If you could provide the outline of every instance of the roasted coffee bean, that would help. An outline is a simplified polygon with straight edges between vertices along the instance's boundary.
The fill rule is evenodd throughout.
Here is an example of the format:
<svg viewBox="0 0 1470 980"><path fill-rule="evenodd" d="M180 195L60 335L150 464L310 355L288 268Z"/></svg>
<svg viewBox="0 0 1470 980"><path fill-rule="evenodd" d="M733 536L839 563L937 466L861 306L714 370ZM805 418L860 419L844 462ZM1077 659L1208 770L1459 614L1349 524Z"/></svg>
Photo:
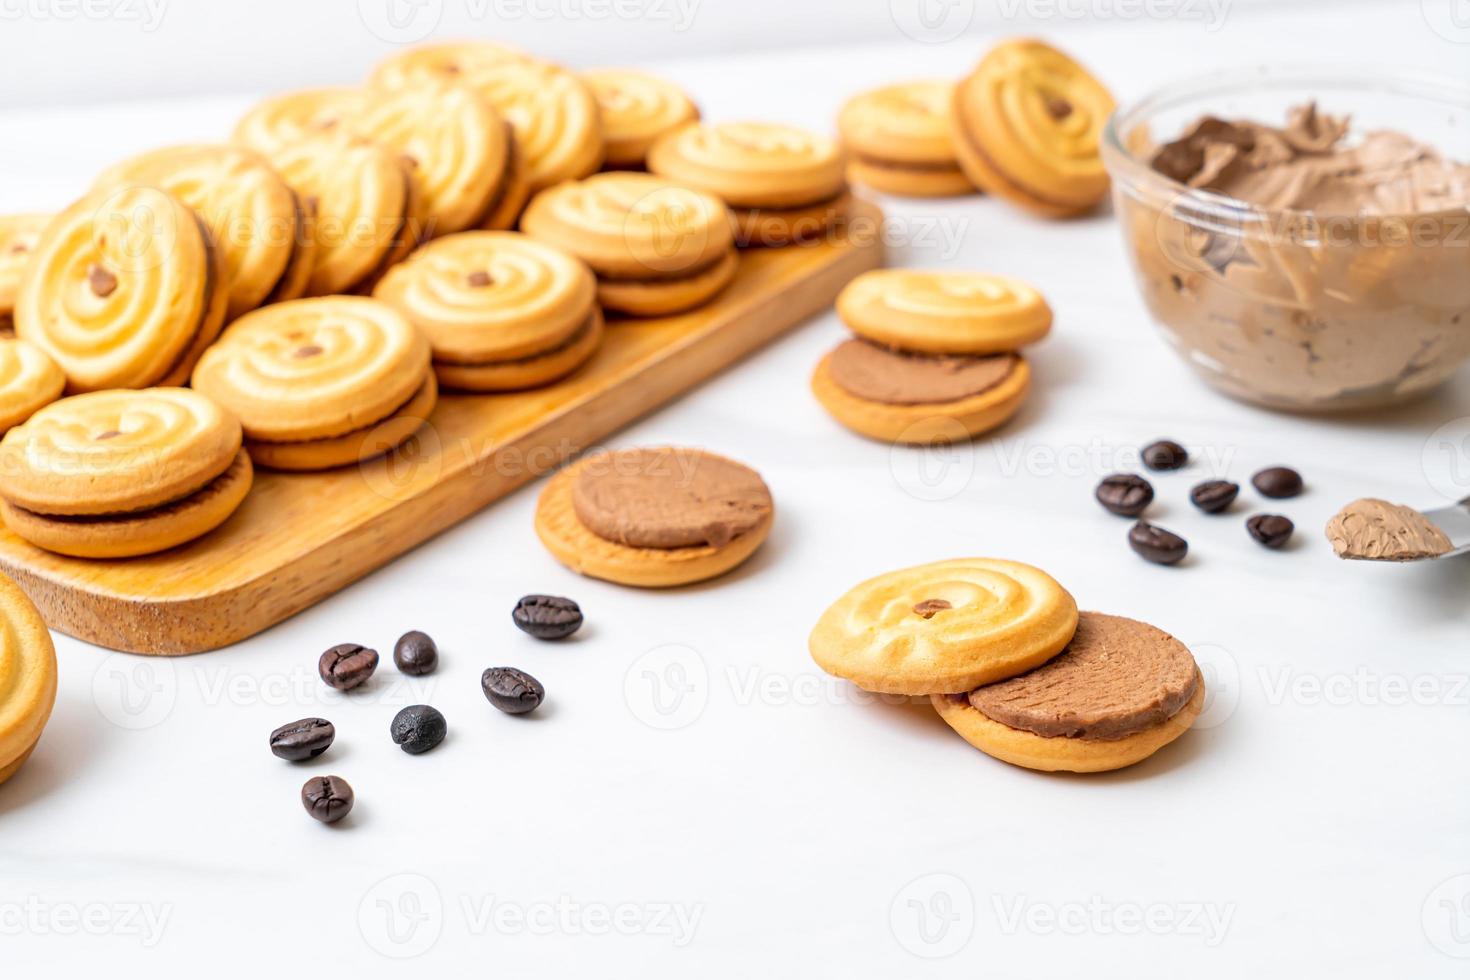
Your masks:
<svg viewBox="0 0 1470 980"><path fill-rule="evenodd" d="M562 639L577 631L583 623L583 615L577 603L567 598L547 595L526 595L519 600L513 610L513 621L519 629L539 639L548 640Z"/></svg>
<svg viewBox="0 0 1470 980"><path fill-rule="evenodd" d="M1154 497L1153 487L1146 479L1134 474L1113 474L1106 477L1100 482L1095 491L1095 497L1102 506L1112 513L1121 516L1136 517L1143 512Z"/></svg>
<svg viewBox="0 0 1470 980"><path fill-rule="evenodd" d="M1294 531L1294 525L1291 520L1281 515L1265 514L1256 514L1247 520L1247 529L1252 538L1267 548L1278 549L1284 546L1290 539Z"/></svg>
<svg viewBox="0 0 1470 980"><path fill-rule="evenodd" d="M432 749L442 742L447 733L447 723L442 713L429 705L413 705L400 710L391 722L390 733L393 741L409 754L421 754Z"/></svg>
<svg viewBox="0 0 1470 980"><path fill-rule="evenodd" d="M301 791L301 799L304 807L313 818L324 823L333 823L340 820L350 812L355 802L355 795L350 785L340 777L333 775L313 777L304 784Z"/></svg>
<svg viewBox="0 0 1470 980"><path fill-rule="evenodd" d="M290 761L301 761L317 757L331 745L335 736L335 729L332 723L322 718L306 718L281 726L272 732L269 739L270 751L278 757Z"/></svg>
<svg viewBox="0 0 1470 980"><path fill-rule="evenodd" d="M1143 462L1150 469L1158 471L1176 470L1186 466L1189 457L1187 450L1180 444L1171 440L1159 440L1145 447L1142 453Z"/></svg>
<svg viewBox="0 0 1470 980"><path fill-rule="evenodd" d="M1303 489L1303 480L1298 472L1288 467L1277 466L1261 470L1252 477L1252 483L1258 492L1269 498L1277 499L1290 498L1299 495Z"/></svg>
<svg viewBox="0 0 1470 980"><path fill-rule="evenodd" d="M1233 482L1222 480L1211 480L1195 485L1190 492L1190 499L1195 506L1208 513L1219 513L1228 509L1238 496L1240 486Z"/></svg>
<svg viewBox="0 0 1470 980"><path fill-rule="evenodd" d="M438 653L436 644L431 637L420 631L410 631L399 638L394 648L394 662L397 668L405 674L417 676L433 672L438 664Z"/></svg>
<svg viewBox="0 0 1470 980"><path fill-rule="evenodd" d="M541 704L545 696L545 690L541 683L524 671L509 667L495 667L484 670L481 680L483 693L489 702L500 710L510 714L523 714L532 711Z"/></svg>
<svg viewBox="0 0 1470 980"><path fill-rule="evenodd" d="M1142 557L1154 563L1170 565L1177 563L1186 556L1188 549L1187 541L1178 535L1144 521L1139 521L1130 530L1128 536L1129 543L1133 550Z"/></svg>
<svg viewBox="0 0 1470 980"><path fill-rule="evenodd" d="M379 656L376 650L349 643L335 646L324 652L319 659L319 674L322 680L332 688L345 691L357 687L369 678L376 669Z"/></svg>

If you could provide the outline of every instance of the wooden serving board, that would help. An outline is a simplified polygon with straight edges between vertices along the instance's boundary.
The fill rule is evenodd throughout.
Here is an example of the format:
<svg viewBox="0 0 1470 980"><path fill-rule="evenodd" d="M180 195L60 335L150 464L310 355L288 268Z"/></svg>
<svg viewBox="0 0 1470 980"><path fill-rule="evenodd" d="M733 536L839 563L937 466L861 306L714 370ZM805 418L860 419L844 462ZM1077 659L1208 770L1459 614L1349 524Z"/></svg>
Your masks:
<svg viewBox="0 0 1470 980"><path fill-rule="evenodd" d="M684 315L659 319L610 321L604 344L592 361L569 379L546 389L503 395L444 395L421 434L399 451L361 465L317 474L259 472L247 500L225 525L197 541L157 555L125 560L87 561L47 553L0 529L0 568L19 582L54 629L111 649L159 656L211 651L255 634L333 593L587 448L622 426L705 380L831 304L845 282L882 262L881 214L875 206L859 201L855 218L867 231L817 245L746 252L734 283L713 304Z"/></svg>

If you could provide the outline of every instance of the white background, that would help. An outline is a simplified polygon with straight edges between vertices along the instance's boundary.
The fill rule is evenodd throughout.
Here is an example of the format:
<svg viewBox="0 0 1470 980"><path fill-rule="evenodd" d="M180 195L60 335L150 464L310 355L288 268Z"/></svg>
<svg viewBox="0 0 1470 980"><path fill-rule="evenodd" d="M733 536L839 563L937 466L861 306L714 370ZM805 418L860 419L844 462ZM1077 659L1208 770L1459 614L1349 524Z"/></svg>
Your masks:
<svg viewBox="0 0 1470 980"><path fill-rule="evenodd" d="M891 203L897 264L990 269L1035 281L1057 309L1057 330L1033 355L1038 385L1021 416L995 438L943 455L888 449L841 431L807 394L809 368L843 333L828 314L612 440L705 446L754 464L770 481L780 510L773 538L746 567L718 583L654 595L575 578L543 552L533 535L531 486L317 607L231 650L171 662L113 655L58 636L62 694L32 762L0 792L0 958L6 975L257 976L303 971L397 977L405 970L514 976L1095 977L1464 977L1470 960L1470 610L1470 561L1376 568L1337 562L1319 532L1339 504L1365 493L1432 506L1470 472L1433 434L1470 434L1467 376L1431 399L1391 412L1335 419L1286 418L1229 402L1198 385L1155 335L1131 283L1111 218L1042 224L985 199ZM959 553L1013 557L1049 569L1088 607L1150 620L1190 643L1205 666L1213 700L1196 731L1134 770L1092 778L1044 776L1009 767L973 751L921 704L877 704L815 671L804 637L824 606L861 577ZM71 32L30 24L33 41L5 41L6 97L33 105L88 88L101 98L173 76L169 101L0 114L0 210L61 205L109 160L147 144L224 135L250 96L186 98L191 91L232 86L246 66L257 82L326 79L307 51L338 59L345 80L368 67L360 42L320 37L315 3L216 13L217 35L167 23L154 39L120 40L105 69L71 56ZM1129 100L1184 73L1259 61L1385 62L1464 73L1470 37L1430 29L1449 7L1377 3L1234 8L1218 30L1173 18L1042 24ZM845 95L890 78L963 72L1007 24L948 43L917 43L890 30L866 44L658 61L715 116L771 117L826 129ZM1141 563L1124 545L1126 525L1091 502L1093 484L1156 436L1175 436L1196 451L1190 470L1157 478L1156 519L1192 540L1191 561L1172 570ZM1272 507L1298 521L1297 547L1271 554L1242 529L1255 498L1226 518L1198 515L1184 500L1192 482L1277 463L1300 467L1310 492ZM409 685L386 665L370 688L344 699L313 680L317 653L347 639L384 651L408 628L429 630L444 649L440 673ZM543 646L513 630L508 610L527 591L568 594L583 603L589 625L573 643ZM549 704L529 720L500 716L478 692L479 671L501 663L522 666L546 683ZM318 763L291 766L266 751L272 727L314 713L336 722L339 742ZM396 708L424 700L444 710L452 733L431 755L409 758L386 735ZM327 829L305 817L296 794L310 773L347 777L360 802L345 824ZM183 53L132 73L116 66L159 43ZM849 29L835 3L831 30L793 32L816 42ZM567 24L566 45L587 45L585 25ZM198 84L168 74L207 62ZM15 76L46 77L49 88L17 87ZM597 934L603 915L632 933ZM721 46L695 26L691 47ZM788 4L800 25L817 6ZM77 25L80 47L102 29Z"/></svg>

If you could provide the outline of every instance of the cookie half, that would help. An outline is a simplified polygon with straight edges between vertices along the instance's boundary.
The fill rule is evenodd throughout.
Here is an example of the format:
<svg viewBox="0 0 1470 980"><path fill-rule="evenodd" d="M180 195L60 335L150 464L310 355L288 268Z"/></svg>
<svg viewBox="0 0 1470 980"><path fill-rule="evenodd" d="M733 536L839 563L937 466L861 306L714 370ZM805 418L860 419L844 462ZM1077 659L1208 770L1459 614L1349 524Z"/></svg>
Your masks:
<svg viewBox="0 0 1470 980"><path fill-rule="evenodd" d="M184 383L202 350L214 340L224 322L228 297L223 260L201 219L180 200L159 189L139 184L93 192L72 205L46 226L18 295L15 316L17 335L41 348L65 373L72 392Z"/></svg>
<svg viewBox="0 0 1470 980"><path fill-rule="evenodd" d="M261 466L281 462L283 457L271 452L273 444L295 444L294 468L324 468L362 459L361 453L345 453L344 445L375 447L380 454L407 439L433 408L436 391L430 383L430 348L427 339L392 307L371 298L325 297L278 304L258 310L235 322L201 360L192 380L195 388L221 403L241 420L249 448ZM384 423L390 422L398 440L386 439ZM412 426L395 424L400 416L417 420Z"/></svg>
<svg viewBox="0 0 1470 980"><path fill-rule="evenodd" d="M17 584L7 577L0 575L0 783L12 777L36 747L53 709L57 687L57 664L53 642L38 610Z"/></svg>
<svg viewBox="0 0 1470 980"><path fill-rule="evenodd" d="M54 216L47 214L21 214L17 215L0 215L0 337L14 332L13 313L24 272L40 240L42 232Z"/></svg>
<svg viewBox="0 0 1470 980"><path fill-rule="evenodd" d="M848 340L822 359L812 377L811 388L817 399L838 421L854 431L880 441L925 445L956 441L956 436L976 436L1001 426L1021 408L1030 389L1030 366L1020 354L961 356L913 354L897 351L863 340Z"/></svg>
<svg viewBox="0 0 1470 980"><path fill-rule="evenodd" d="M955 151L950 111L955 85L949 81L934 80L894 84L861 93L847 102L839 113L838 128L849 157L848 180L891 194L921 197L941 197L973 193L977 190L961 169Z"/></svg>
<svg viewBox="0 0 1470 980"><path fill-rule="evenodd" d="M969 558L938 562L895 571L867 580L852 589L824 612L809 637L809 650L820 668L872 692L899 694L928 694L963 691L1020 674L1049 660L1066 646L1076 629L1078 614L1074 598L1047 573L1026 564L998 559Z"/></svg>
<svg viewBox="0 0 1470 980"><path fill-rule="evenodd" d="M1066 54L1038 40L1020 39L997 44L956 88L952 110L958 158L966 175L984 191L1044 216L1061 217L1083 213L1097 205L1107 193L1109 181L1100 156L1102 132L1116 105L1105 87Z"/></svg>
<svg viewBox="0 0 1470 980"><path fill-rule="evenodd" d="M545 190L532 199L521 221L526 233L578 256L599 275L598 298L604 307L639 316L667 315L705 304L732 280L737 267L730 212L717 197L654 175L612 171Z"/></svg>
<svg viewBox="0 0 1470 980"><path fill-rule="evenodd" d="M1126 618L1084 611L1068 647L1050 661L1025 674L961 694L934 694L931 701L948 724L981 751L1016 765L1044 771L1096 772L1118 769L1142 761L1185 732L1203 710L1206 693L1202 676L1190 651L1175 638L1153 626Z"/></svg>
<svg viewBox="0 0 1470 980"><path fill-rule="evenodd" d="M598 104L605 146L605 170L644 169L649 148L659 137L685 124L697 121L700 115L697 106L679 86L665 79L639 71L608 68L580 72L580 77L587 84Z"/></svg>
<svg viewBox="0 0 1470 980"><path fill-rule="evenodd" d="M1015 278L985 273L883 269L863 273L851 281L839 295L835 306L842 321L859 336L885 346L921 353L981 355L1008 352L1043 339L1049 332L1054 318L1048 303L1036 289Z"/></svg>
<svg viewBox="0 0 1470 980"><path fill-rule="evenodd" d="M87 558L128 557L162 550L203 535L225 521L244 498L253 478L249 460L241 451L241 429L236 419L207 397L187 388L99 391L67 398L46 406L0 440L0 508L11 531L46 550Z"/></svg>
<svg viewBox="0 0 1470 980"><path fill-rule="evenodd" d="M638 587L669 587L705 580L724 574L748 559L769 535L775 510L768 488L753 470L732 460L702 451L664 447L601 453L568 465L551 478L538 501L535 530L543 543L562 564L583 575Z"/></svg>

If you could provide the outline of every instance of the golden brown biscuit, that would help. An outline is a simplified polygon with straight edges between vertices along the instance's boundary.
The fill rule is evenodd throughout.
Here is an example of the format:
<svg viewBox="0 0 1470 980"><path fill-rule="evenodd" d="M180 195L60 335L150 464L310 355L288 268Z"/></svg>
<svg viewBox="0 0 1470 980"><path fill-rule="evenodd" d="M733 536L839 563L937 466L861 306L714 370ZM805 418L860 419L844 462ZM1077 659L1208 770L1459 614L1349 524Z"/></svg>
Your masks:
<svg viewBox="0 0 1470 980"><path fill-rule="evenodd" d="M1073 597L1046 573L1029 565L997 559L971 558L937 562L879 575L853 588L823 613L809 637L809 650L820 667L869 691L897 694L928 694L964 691L1025 672L1057 655L1071 639L1079 617Z"/></svg>
<svg viewBox="0 0 1470 980"><path fill-rule="evenodd" d="M227 519L248 492L253 472L242 451L239 421L211 400L190 389L157 388L135 391L118 389L73 396L46 406L0 440L0 508L11 531L42 548L79 557L98 558L128 557L162 550L203 535Z"/></svg>
<svg viewBox="0 0 1470 980"><path fill-rule="evenodd" d="M430 370L424 374L420 385L407 402L371 427L356 429L339 436L292 442L280 442L245 439L245 449L259 465L271 469L290 471L316 471L360 463L384 454L405 443L425 424L437 403L438 387L434 371Z"/></svg>
<svg viewBox="0 0 1470 980"><path fill-rule="evenodd" d="M60 397L65 387L66 379L59 367L39 348L25 341L14 338L0 338L0 435L25 421L36 411Z"/></svg>
<svg viewBox="0 0 1470 980"><path fill-rule="evenodd" d="M685 92L672 82L638 71L608 68L581 72L580 77L590 88L598 104L605 145L605 168L609 170L643 169L648 150L659 137L685 124L699 120L699 110Z"/></svg>
<svg viewBox="0 0 1470 980"><path fill-rule="evenodd" d="M43 230L54 217L48 214L22 214L18 215L0 215L0 335L13 333L13 312L23 275L38 244Z"/></svg>
<svg viewBox="0 0 1470 980"><path fill-rule="evenodd" d="M609 172L544 190L533 199L522 218L522 228L533 237L552 243L582 259L599 275L599 299L605 307L636 315L667 315L704 304L728 284L736 272L735 249L729 211L717 197L647 173Z"/></svg>
<svg viewBox="0 0 1470 980"><path fill-rule="evenodd" d="M702 451L661 448L597 454L565 467L548 482L537 504L536 523L537 534L556 559L580 574L628 585L655 588L682 585L722 575L749 558L769 534L775 511L768 491L757 474L740 464Z"/></svg>
<svg viewBox="0 0 1470 980"><path fill-rule="evenodd" d="M349 87L333 87L290 92L271 97L257 104L237 123L233 136L233 142L252 149L271 159L280 151L302 140L321 136L338 129L344 119L359 110L363 95L362 90Z"/></svg>
<svg viewBox="0 0 1470 980"><path fill-rule="evenodd" d="M317 443L290 455L299 469L315 460L342 459L347 445L381 444L389 418L405 415L423 420L434 403L435 389L427 383L430 365L430 342L395 309L371 298L324 297L278 304L255 311L235 322L200 361L193 378L194 387L220 403L240 418L251 452L262 466L284 458L264 444Z"/></svg>
<svg viewBox="0 0 1470 980"><path fill-rule="evenodd" d="M371 84L390 87L416 82L425 78L449 78L473 83L479 72L492 70L506 63L531 63L537 60L518 48L498 42L476 40L445 42L415 46L384 59L375 67L370 78Z"/></svg>
<svg viewBox="0 0 1470 980"><path fill-rule="evenodd" d="M261 155L237 146L196 144L170 147L147 152L110 167L93 184L100 192L128 184L145 184L165 190L198 213L210 228L212 239L223 256L228 294L227 319L233 319L267 302L297 298L305 290L313 254L303 226L306 218L300 201L286 182Z"/></svg>
<svg viewBox="0 0 1470 980"><path fill-rule="evenodd" d="M881 269L862 274L851 281L839 295L835 306L842 321L860 336L886 346L922 353L979 355L1007 352L1043 339L1052 327L1052 311L1039 291L1015 278L983 273Z"/></svg>
<svg viewBox="0 0 1470 980"><path fill-rule="evenodd" d="M853 202L851 195L844 191L837 196L808 206L785 208L731 208L736 230L736 243L742 247L765 247L776 248L819 241L841 225L851 213Z"/></svg>
<svg viewBox="0 0 1470 980"><path fill-rule="evenodd" d="M605 332L605 322L601 311L595 307L573 335L556 348L518 358L474 364L436 361L433 368L441 384L447 388L480 392L517 391L546 386L567 377L591 360L601 345Z"/></svg>
<svg viewBox="0 0 1470 980"><path fill-rule="evenodd" d="M13 776L35 748L53 709L57 688L57 665L53 642L38 610L16 583L0 575L0 784Z"/></svg>
<svg viewBox="0 0 1470 980"><path fill-rule="evenodd" d="M224 282L223 258L201 220L184 203L157 188L131 185L91 193L64 211L44 231L22 285L15 312L17 335L41 348L67 374L69 390L76 392L183 383L201 352L216 338L224 320L228 295Z"/></svg>
<svg viewBox="0 0 1470 980"><path fill-rule="evenodd" d="M1101 131L1115 107L1108 90L1068 56L1039 40L1020 39L999 43L956 88L952 112L958 158L966 175L982 189L1044 216L1061 217L1087 212L1107 194L1108 178L1100 157Z"/></svg>
<svg viewBox="0 0 1470 980"><path fill-rule="evenodd" d="M935 80L889 85L857 95L844 105L838 117L838 129L849 156L848 179L886 193L923 197L951 196L974 193L976 188L961 170L955 151L950 112L955 85L951 82Z"/></svg>

